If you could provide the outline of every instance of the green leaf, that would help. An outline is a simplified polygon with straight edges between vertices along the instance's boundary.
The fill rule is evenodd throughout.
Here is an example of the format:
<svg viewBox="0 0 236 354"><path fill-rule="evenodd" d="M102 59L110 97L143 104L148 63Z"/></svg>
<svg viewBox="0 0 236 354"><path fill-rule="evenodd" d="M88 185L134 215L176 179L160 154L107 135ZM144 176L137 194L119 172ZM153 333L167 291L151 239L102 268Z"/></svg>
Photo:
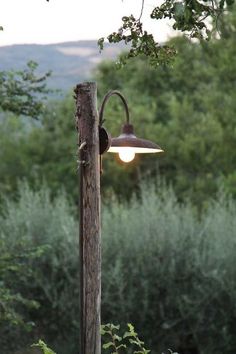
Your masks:
<svg viewBox="0 0 236 354"><path fill-rule="evenodd" d="M43 352L43 354L57 354L49 348L47 346L42 340L39 340L38 343L31 345L31 347L39 347Z"/></svg>
<svg viewBox="0 0 236 354"><path fill-rule="evenodd" d="M123 336L123 338L132 337L134 337L134 334L129 332L125 332Z"/></svg>
<svg viewBox="0 0 236 354"><path fill-rule="evenodd" d="M128 347L124 344L120 344L117 348L117 350L121 348L126 348Z"/></svg>
<svg viewBox="0 0 236 354"><path fill-rule="evenodd" d="M113 346L115 345L111 342L103 344L103 349L107 349L111 347L112 346Z"/></svg>
<svg viewBox="0 0 236 354"><path fill-rule="evenodd" d="M115 334L113 337L115 340L120 341L122 340L122 337L119 336Z"/></svg>
<svg viewBox="0 0 236 354"><path fill-rule="evenodd" d="M134 330L134 326L130 323L127 324L127 325L130 331L133 332Z"/></svg>
<svg viewBox="0 0 236 354"><path fill-rule="evenodd" d="M129 342L132 344L134 344L140 347L140 345L145 344L142 342L137 340L131 339L129 339Z"/></svg>
<svg viewBox="0 0 236 354"><path fill-rule="evenodd" d="M114 329L119 330L120 329L120 325L116 325L110 324L110 327L113 331Z"/></svg>

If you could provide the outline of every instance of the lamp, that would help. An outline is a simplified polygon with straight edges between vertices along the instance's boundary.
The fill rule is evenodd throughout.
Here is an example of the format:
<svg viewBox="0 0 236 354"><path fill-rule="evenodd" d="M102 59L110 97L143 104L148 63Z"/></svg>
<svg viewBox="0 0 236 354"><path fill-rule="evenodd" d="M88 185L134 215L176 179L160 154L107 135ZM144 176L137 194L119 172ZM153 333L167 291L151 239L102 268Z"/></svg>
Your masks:
<svg viewBox="0 0 236 354"><path fill-rule="evenodd" d="M88 82L77 85L75 90L76 108L76 127L78 134L78 169L80 172L80 216L79 220L80 230L80 242L79 246L80 254L80 348L79 353L84 354L101 354L100 318L101 302L101 201L100 187L101 167L101 155L107 151L119 153L121 159L127 162L132 160L136 153L157 153L163 151L159 146L150 141L138 138L135 136L133 127L129 119L129 111L126 101L119 91L111 91L107 93L103 99L99 115L97 113L97 88L96 83ZM111 139L109 135L103 126L103 113L107 100L113 95L119 96L123 103L126 114L126 121L122 129L121 135L116 138Z"/></svg>
<svg viewBox="0 0 236 354"><path fill-rule="evenodd" d="M132 161L137 153L156 153L163 152L160 146L151 141L139 138L134 134L134 128L132 124L130 124L129 112L127 103L123 95L119 91L113 90L107 93L104 97L99 114L100 136L100 152L101 156L106 151L114 153L118 153L121 160L126 163ZM121 98L122 102L123 102L126 114L126 123L123 125L121 133L117 138L111 138L102 125L104 121L103 118L103 114L105 106L109 98L114 95L116 95Z"/></svg>

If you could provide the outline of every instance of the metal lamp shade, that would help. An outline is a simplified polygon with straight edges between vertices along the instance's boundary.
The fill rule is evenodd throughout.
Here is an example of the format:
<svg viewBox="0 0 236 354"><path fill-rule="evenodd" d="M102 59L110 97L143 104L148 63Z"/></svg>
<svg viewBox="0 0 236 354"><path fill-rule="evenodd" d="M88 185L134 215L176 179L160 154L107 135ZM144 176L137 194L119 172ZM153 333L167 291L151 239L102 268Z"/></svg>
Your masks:
<svg viewBox="0 0 236 354"><path fill-rule="evenodd" d="M162 148L156 144L148 140L137 138L134 134L134 132L133 125L129 124L125 124L122 129L122 134L116 138L112 138L111 141L111 145L107 152L118 153L122 152L122 150L126 150L128 149L132 150L133 153L156 153L163 152Z"/></svg>

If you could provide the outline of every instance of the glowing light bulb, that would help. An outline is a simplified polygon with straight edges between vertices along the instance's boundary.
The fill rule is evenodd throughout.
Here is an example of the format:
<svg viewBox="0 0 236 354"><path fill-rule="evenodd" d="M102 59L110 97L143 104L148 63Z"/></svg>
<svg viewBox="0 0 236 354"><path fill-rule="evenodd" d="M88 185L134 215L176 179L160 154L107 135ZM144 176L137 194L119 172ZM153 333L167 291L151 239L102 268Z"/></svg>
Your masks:
<svg viewBox="0 0 236 354"><path fill-rule="evenodd" d="M133 160L135 156L135 154L132 150L127 148L127 149L122 150L124 151L119 152L119 157L123 162L127 163Z"/></svg>

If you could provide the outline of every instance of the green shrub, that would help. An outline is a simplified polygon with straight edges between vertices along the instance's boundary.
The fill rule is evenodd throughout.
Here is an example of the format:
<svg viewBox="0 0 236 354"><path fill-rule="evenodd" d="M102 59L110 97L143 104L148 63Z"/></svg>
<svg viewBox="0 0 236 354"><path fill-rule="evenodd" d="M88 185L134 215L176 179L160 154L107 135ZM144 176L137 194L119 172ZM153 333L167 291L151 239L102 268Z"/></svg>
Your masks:
<svg viewBox="0 0 236 354"><path fill-rule="evenodd" d="M113 319L122 324L129 321L135 324L138 330L143 336L149 347L158 348L163 351L170 346L182 353L197 352L204 353L223 352L230 352L235 344L235 329L234 321L236 293L236 269L234 265L236 250L235 238L236 234L236 203L220 195L217 201L213 201L199 220L197 212L191 204L179 204L174 195L173 191L160 188L158 194L154 187L144 188L140 199L135 199L127 206L116 204L110 209L104 210L103 234L103 300L102 315L104 323Z"/></svg>
<svg viewBox="0 0 236 354"><path fill-rule="evenodd" d="M129 353L132 349L134 354L147 354L151 351L144 348L144 343L139 338L137 333L135 331L133 325L129 324L127 325L127 329L122 335L120 332L120 326L111 324L101 325L101 332L103 344L102 347L102 352L106 351L107 352L113 354ZM39 340L38 343L32 345L32 347L36 347L40 349L44 354L57 354L49 348L42 340ZM172 354L177 354L176 352Z"/></svg>
<svg viewBox="0 0 236 354"><path fill-rule="evenodd" d="M10 326L10 331L8 326L4 323L0 328L1 333L0 344L6 354L12 352L11 342L15 347L32 344L32 338L46 337L50 344L53 338L57 338L57 347L66 352L68 347L68 343L72 343L78 332L78 310L78 290L78 263L78 228L74 216L74 212L63 193L59 194L52 202L48 187L44 186L36 193L25 184L20 185L18 201L6 200L5 204L4 213L0 219L1 230L0 237L4 239L9 249L23 251L33 249L44 245L44 250L40 258L25 262L27 271L31 273L30 278L26 277L26 272L17 277L13 274L8 274L8 281L15 292L19 291L22 297L35 300L40 306L39 310L25 310L24 316L26 321L33 321L35 326L30 336L27 332L24 336L23 329ZM17 338L13 342L12 337ZM65 341L67 346L63 348Z"/></svg>
<svg viewBox="0 0 236 354"><path fill-rule="evenodd" d="M103 207L102 234L103 271L102 276L102 322L125 324L129 322L133 323L149 348L155 348L154 353L159 353L170 348L184 354L188 353L214 354L222 352L232 354L236 345L235 333L236 327L236 270L235 265L236 243L236 203L221 193L209 205L200 218L196 208L188 202L179 204L172 190L160 185L156 187L143 185L141 195L131 200L129 204L121 204L112 200L111 205ZM26 319L36 322L30 337L27 333L24 337L24 345L32 343L33 339L42 338L59 354L74 354L78 352L79 314L78 245L78 227L74 210L63 192L52 201L48 189L44 186L35 193L25 185L21 185L18 201L7 201L4 214L0 219L1 233L9 247L21 247L19 240L25 240L21 248L44 246L44 251L41 257L30 261L31 281L22 275L19 279L8 276L15 288L23 297L36 300L40 305L40 310L32 309L25 312ZM0 346L6 354L14 352L8 351L7 343L12 341L13 332L9 333L8 328L0 328ZM15 328L14 337L15 347L23 345Z"/></svg>
<svg viewBox="0 0 236 354"><path fill-rule="evenodd" d="M129 323L125 332L122 334L120 330L120 325L114 325L109 323L101 326L101 331L103 343L102 348L112 354L130 353L139 354L148 354L151 350L147 350L144 346L144 342L139 339L137 332L135 332L134 326Z"/></svg>

